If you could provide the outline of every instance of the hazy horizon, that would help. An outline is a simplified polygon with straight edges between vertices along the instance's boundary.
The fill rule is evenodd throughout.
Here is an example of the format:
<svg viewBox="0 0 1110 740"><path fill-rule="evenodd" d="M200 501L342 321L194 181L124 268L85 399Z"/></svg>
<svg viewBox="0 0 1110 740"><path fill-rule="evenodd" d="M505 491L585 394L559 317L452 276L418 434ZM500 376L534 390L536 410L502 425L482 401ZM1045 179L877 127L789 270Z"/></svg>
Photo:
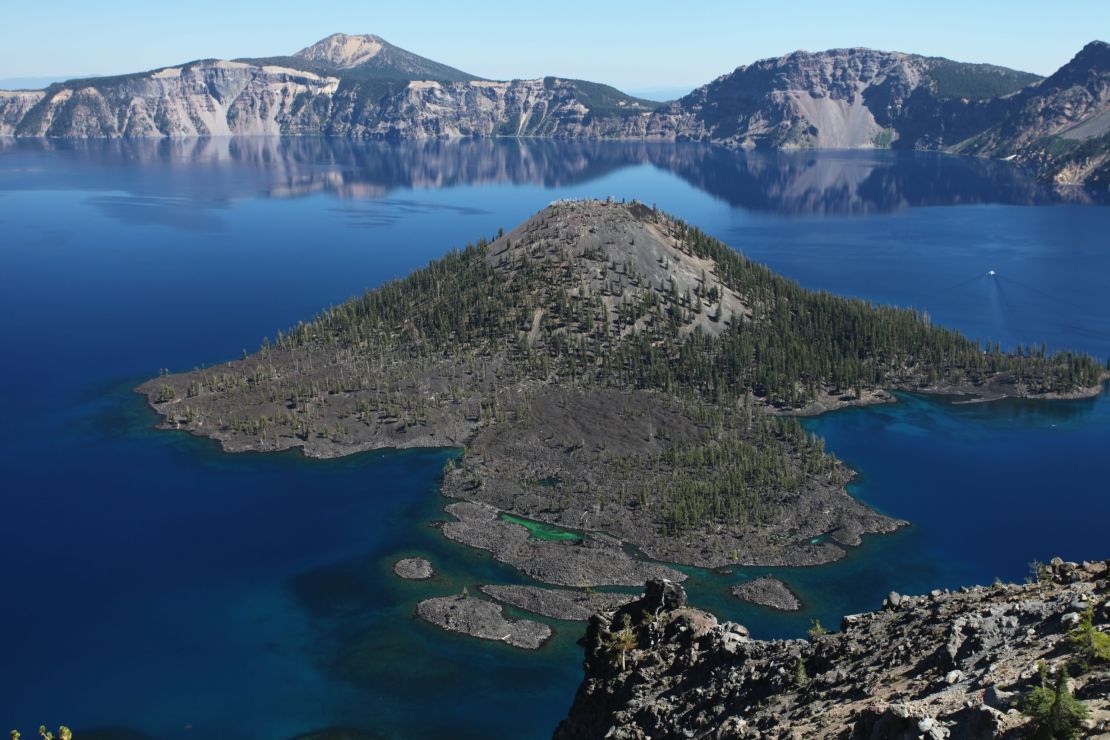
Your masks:
<svg viewBox="0 0 1110 740"><path fill-rule="evenodd" d="M613 2L603 5L569 0L538 24L534 15L520 14L518 5L498 0L485 4L481 13L465 12L454 4L433 0L414 5L369 9L350 0L314 4L312 13L286 0L230 4L196 0L187 15L172 7L153 7L130 0L114 3L111 15L84 3L62 0L48 6L22 6L0 30L0 80L56 80L88 75L82 69L110 75L141 71L203 58L257 57L290 54L332 33L373 33L402 48L479 76L493 79L534 78L548 75L593 80L633 91L691 89L747 63L804 49L809 51L858 46L997 64L1047 76L1110 26L1110 3L1093 0L1059 2L1048 15L1042 3L1020 0L1002 6L937 0L927 12L866 0L846 9L806 0L791 5L789 16L774 8L750 3L701 2L685 7L680 15L663 2Z"/></svg>

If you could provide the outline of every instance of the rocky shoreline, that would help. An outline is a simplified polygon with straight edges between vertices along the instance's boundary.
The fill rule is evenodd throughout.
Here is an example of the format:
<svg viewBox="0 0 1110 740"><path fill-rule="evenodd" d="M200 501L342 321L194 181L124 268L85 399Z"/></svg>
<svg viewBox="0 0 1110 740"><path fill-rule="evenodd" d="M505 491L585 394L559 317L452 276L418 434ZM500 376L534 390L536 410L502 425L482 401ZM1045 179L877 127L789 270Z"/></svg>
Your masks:
<svg viewBox="0 0 1110 740"><path fill-rule="evenodd" d="M686 579L684 574L664 565L634 559L624 551L619 541L591 532L580 542L534 540L524 526L500 520L496 508L481 503L459 502L448 505L445 509L456 521L442 523L443 534L453 541L490 552L498 560L514 567L535 580L559 586L583 587L590 586L633 586L643 582L646 578L663 577L679 581Z"/></svg>
<svg viewBox="0 0 1110 740"><path fill-rule="evenodd" d="M1064 392L1054 392L1033 393L1019 385L998 382L975 385L971 384L945 384L926 387L901 389L909 392L940 396L965 396L969 399L964 403L979 403L1010 399L1043 400L1048 401L1089 399L1098 397L1105 389L1110 377L1110 372L1105 372L1097 384Z"/></svg>
<svg viewBox="0 0 1110 740"><path fill-rule="evenodd" d="M930 396L967 397L967 400L958 403L983 403L1009 399L1042 400L1048 401L1089 399L1098 397L1105 390L1106 384L1110 379L1110 372L1106 372L1098 384L1065 392L1033 393L1022 387L998 383L920 386L905 385L901 386L891 386L893 390ZM863 389L859 397L852 393L837 394L823 393L816 399L798 408L787 409L769 408L768 413L785 416L812 417L848 408L860 408L897 402L897 398L889 391L880 389Z"/></svg>
<svg viewBox="0 0 1110 740"><path fill-rule="evenodd" d="M761 577L738 585L731 588L731 594L742 601L782 611L790 612L800 610L802 606L801 601L785 583L777 579L769 577Z"/></svg>
<svg viewBox="0 0 1110 740"><path fill-rule="evenodd" d="M484 585L479 588L485 594L502 602L534 614L567 621L586 621L594 613L618 608L636 599L635 595L630 594L548 588L522 585Z"/></svg>
<svg viewBox="0 0 1110 740"><path fill-rule="evenodd" d="M492 602L465 594L461 595L431 598L420 602L416 609L417 616L427 622L446 630L486 640L501 642L519 648L532 650L539 649L550 637L553 631L545 624L529 620L512 620L504 616L502 607Z"/></svg>
<svg viewBox="0 0 1110 740"><path fill-rule="evenodd" d="M916 596L890 594L881 611L844 616L839 632L791 640L753 641L745 628L689 606L680 584L650 582L644 596L626 607L592 616L585 639L585 675L570 713L554 734L557 740L669 738L962 738L1029 737L1033 720L1018 708L1040 683L1039 664L1053 677L1067 670L1070 690L1087 710L1076 736L1105 737L1110 730L1110 663L1086 657L1086 642L1073 636L1089 614L1093 631L1110 632L1110 562L1072 563L1054 559L1026 583L971 587Z"/></svg>

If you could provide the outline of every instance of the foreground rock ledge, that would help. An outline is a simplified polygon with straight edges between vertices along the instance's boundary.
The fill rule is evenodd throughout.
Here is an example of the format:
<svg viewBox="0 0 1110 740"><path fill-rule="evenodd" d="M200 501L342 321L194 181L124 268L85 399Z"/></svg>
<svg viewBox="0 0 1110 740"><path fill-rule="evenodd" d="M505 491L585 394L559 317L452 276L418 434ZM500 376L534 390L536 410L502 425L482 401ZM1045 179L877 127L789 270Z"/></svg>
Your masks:
<svg viewBox="0 0 1110 740"><path fill-rule="evenodd" d="M747 602L781 611L799 611L802 604L798 598L785 583L777 579L769 577L762 577L734 586L731 590L732 596Z"/></svg>
<svg viewBox="0 0 1110 740"><path fill-rule="evenodd" d="M1028 738L1031 720L1014 707L1038 682L1037 663L1043 660L1054 674L1076 659L1076 648L1066 637L1090 605L1096 630L1110 631L1110 564L1104 562L1077 564L1054 560L1037 583L970 588L921 596L901 596L881 611L844 617L840 632L806 640L753 641L744 628L687 605L681 585L651 581L644 596L624 608L592 616L585 639L585 676L569 714L554 733L557 740L596 738L928 738ZM1110 664L1094 662L1071 680L1072 691L1090 712L1080 736L1103 737L1110 731Z"/></svg>
<svg viewBox="0 0 1110 740"><path fill-rule="evenodd" d="M432 578L435 574L434 568L428 560L418 557L412 557L399 560L393 565L393 572L399 577L408 580L424 580Z"/></svg>
<svg viewBox="0 0 1110 740"><path fill-rule="evenodd" d="M552 634L551 628L544 624L528 620L510 620L505 617L501 606L478 598L460 595L428 599L418 603L417 615L426 621L447 630L482 639L501 642L524 649L538 649Z"/></svg>

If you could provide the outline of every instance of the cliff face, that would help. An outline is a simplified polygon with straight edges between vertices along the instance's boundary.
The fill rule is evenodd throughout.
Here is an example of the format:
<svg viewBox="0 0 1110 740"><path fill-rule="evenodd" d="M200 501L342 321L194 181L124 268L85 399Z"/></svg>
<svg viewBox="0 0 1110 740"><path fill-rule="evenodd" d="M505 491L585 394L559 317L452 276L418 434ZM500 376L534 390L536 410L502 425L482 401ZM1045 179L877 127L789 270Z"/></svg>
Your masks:
<svg viewBox="0 0 1110 740"><path fill-rule="evenodd" d="M1086 738L1110 731L1110 669L1105 662L1083 661L1082 648L1067 638L1091 607L1095 630L1108 630L1110 580L1106 563L1077 564L1054 561L1034 584L977 587L908 598L891 593L880 612L844 617L840 632L801 640L753 641L744 628L688 606L681 586L665 582L650 583L641 601L592 618L584 641L586 676L568 716L555 732L556 739L613 738L967 738L1028 737L1032 728L1030 719L1014 708L1039 684L1038 661L1044 661L1052 674L1069 669L1071 689L1090 713L1080 730Z"/></svg>
<svg viewBox="0 0 1110 740"><path fill-rule="evenodd" d="M337 95L319 96L286 124L289 131L368 138L413 139L504 136L539 136L559 138L599 138L623 134L625 121L629 116L645 115L651 110L649 105L606 88L614 94L614 114L597 115L598 105L591 105L583 88L590 83L554 78L536 80L448 82L413 80L394 92L380 96L373 85L357 85L344 89Z"/></svg>
<svg viewBox="0 0 1110 740"><path fill-rule="evenodd" d="M651 127L677 136L746 148L849 148L897 146L935 149L958 141L963 129L973 131L988 107L988 99L1013 92L1040 79L1033 75L988 65L972 65L902 53L856 48L813 53L799 52L741 67L697 90L654 116Z"/></svg>
<svg viewBox="0 0 1110 740"><path fill-rule="evenodd" d="M599 138L623 134L627 117L650 112L650 105L613 91L615 114L598 116L583 87L590 84L554 78L505 82L401 80L341 82L339 77L274 65L208 60L133 76L65 83L40 92L0 92L0 135L30 137L110 138L178 138L207 136L304 134L391 139L422 139L503 136L544 136L562 138Z"/></svg>
<svg viewBox="0 0 1110 740"><path fill-rule="evenodd" d="M958 147L961 152L998 157L1011 157L1032 165L1061 184L1087 182L1105 187L1110 183L1110 44L1097 41L1089 44L1070 62L1044 81L1012 97L996 123Z"/></svg>
<svg viewBox="0 0 1110 740"><path fill-rule="evenodd" d="M506 136L688 140L739 148L900 148L933 149L1017 159L1059 183L1110 182L1110 45L1095 41L1048 79L1001 67L868 49L840 49L817 53L799 52L738 68L677 101L661 106L595 83L550 77L532 80L488 81L395 47L379 37L335 34L290 56L232 61L203 61L132 75L61 83L39 93L0 93L0 136L47 137L172 137L297 134L390 139L435 139Z"/></svg>
<svg viewBox="0 0 1110 740"><path fill-rule="evenodd" d="M800 52L742 67L664 108L599 84L555 78L490 82L392 46L381 37L335 34L290 56L232 62L206 61L123 77L68 82L48 88L40 103L28 109L26 100L0 99L1 134L26 136L141 137L281 133L390 138L446 138L468 136L544 136L568 138L622 137L708 141L736 147L802 148L807 147L852 148L891 145L938 147L954 143L963 128L974 134L983 99L1012 92L1039 78L1003 68L964 64L899 53L850 48L819 53Z"/></svg>
<svg viewBox="0 0 1110 740"><path fill-rule="evenodd" d="M301 95L333 95L339 84L338 79L278 66L262 66L230 61L204 61L133 76L72 82L50 87L28 108L29 99L0 98L0 134L30 137L128 138L248 135L280 135ZM14 109L21 106L24 113L16 123Z"/></svg>
<svg viewBox="0 0 1110 740"><path fill-rule="evenodd" d="M31 109L45 97L45 93L38 91L0 91L0 136L10 136L14 134L17 127Z"/></svg>

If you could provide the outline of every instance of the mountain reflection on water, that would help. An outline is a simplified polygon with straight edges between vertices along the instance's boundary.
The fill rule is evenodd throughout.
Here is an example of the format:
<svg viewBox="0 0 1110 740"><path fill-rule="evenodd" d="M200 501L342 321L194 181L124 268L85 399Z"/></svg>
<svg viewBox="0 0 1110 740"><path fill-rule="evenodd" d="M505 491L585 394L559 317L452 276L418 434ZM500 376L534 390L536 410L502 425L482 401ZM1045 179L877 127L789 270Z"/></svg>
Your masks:
<svg viewBox="0 0 1110 740"><path fill-rule="evenodd" d="M126 220L157 221L159 212L171 210L181 219L180 202L172 200L187 192L195 209L220 208L237 199L262 196L289 198L321 193L352 200L384 199L397 189L487 185L534 185L551 188L587 183L624 168L647 165L672 174L734 207L797 216L837 216L890 212L911 207L987 203L1023 205L1092 201L1098 196L1086 191L1049 189L1012 163L931 153L878 150L767 152L743 152L689 143L491 139L412 142L388 142L307 137L301 138L223 138L176 140L0 140L0 153L7 155L0 176L0 189L86 189L144 193L141 202L116 195L98 203L108 214ZM47 149L64 155L49 172L21 166L20 153L35 154ZM193 228L218 228L216 219L200 217Z"/></svg>

